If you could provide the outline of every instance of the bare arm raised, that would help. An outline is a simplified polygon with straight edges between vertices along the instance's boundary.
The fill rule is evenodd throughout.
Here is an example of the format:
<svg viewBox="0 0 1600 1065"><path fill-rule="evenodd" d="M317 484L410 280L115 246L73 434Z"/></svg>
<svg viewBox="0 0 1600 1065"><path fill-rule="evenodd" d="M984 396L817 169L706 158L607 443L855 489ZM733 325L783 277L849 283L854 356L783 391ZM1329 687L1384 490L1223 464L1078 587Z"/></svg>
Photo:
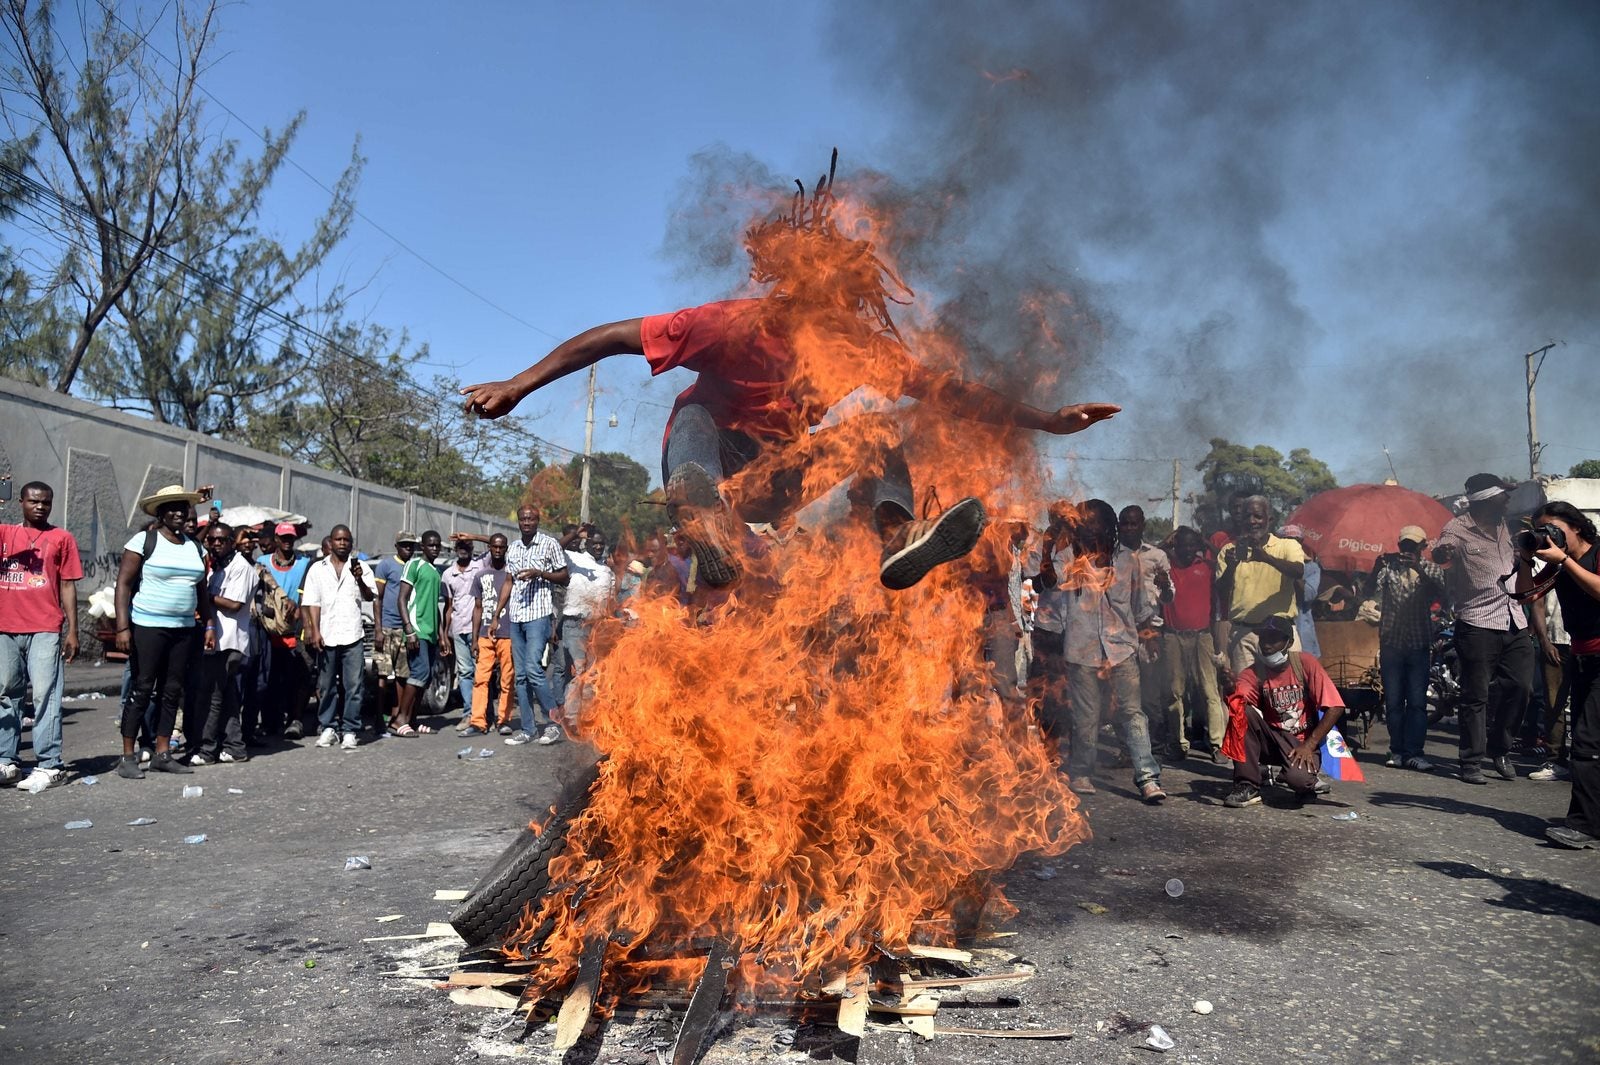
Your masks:
<svg viewBox="0 0 1600 1065"><path fill-rule="evenodd" d="M510 412L527 395L571 373L584 369L606 357L626 354L643 355L642 319L636 318L593 327L560 344L541 360L509 380L469 385L460 390L466 398L466 411L488 418L498 418Z"/></svg>

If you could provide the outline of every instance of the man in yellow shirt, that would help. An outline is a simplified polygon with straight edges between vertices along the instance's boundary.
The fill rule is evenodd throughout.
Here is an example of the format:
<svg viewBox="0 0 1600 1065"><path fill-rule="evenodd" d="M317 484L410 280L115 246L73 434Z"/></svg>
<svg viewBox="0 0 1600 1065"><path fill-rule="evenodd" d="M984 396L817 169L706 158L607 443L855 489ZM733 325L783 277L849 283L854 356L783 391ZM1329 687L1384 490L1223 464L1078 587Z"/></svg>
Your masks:
<svg viewBox="0 0 1600 1065"><path fill-rule="evenodd" d="M1255 628L1274 615L1288 620L1292 632L1297 611L1296 585L1303 573L1305 556L1299 543L1272 535L1272 509L1265 497L1251 495L1242 502L1242 529L1239 537L1218 552L1216 592L1220 609L1215 642L1228 658L1228 668L1235 677L1254 664L1257 647ZM1297 633L1289 650L1300 650Z"/></svg>

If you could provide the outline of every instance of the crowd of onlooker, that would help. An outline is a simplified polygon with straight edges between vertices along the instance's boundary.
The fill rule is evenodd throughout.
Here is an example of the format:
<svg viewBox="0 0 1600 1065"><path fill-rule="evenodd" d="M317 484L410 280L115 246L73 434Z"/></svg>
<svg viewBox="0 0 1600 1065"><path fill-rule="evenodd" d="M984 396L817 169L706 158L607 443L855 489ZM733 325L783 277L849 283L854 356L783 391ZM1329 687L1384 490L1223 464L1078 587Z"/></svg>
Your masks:
<svg viewBox="0 0 1600 1065"><path fill-rule="evenodd" d="M317 747L356 750L367 737L411 738L435 733L458 693L462 713L456 730L470 737L498 733L508 745L559 743L564 737L565 706L585 668L591 626L638 586L642 563L619 590L604 535L592 525L568 525L557 538L541 530L538 506L520 508L517 536L452 532L453 559L443 559L440 532L397 533L392 553L375 559L356 552L349 526L334 525L316 551L301 551L306 525L286 520L235 527L223 521L206 488L191 492L175 484L138 501L148 525L124 544L114 592L103 635L110 657L124 659L118 775L136 780L148 772L187 774L199 766L241 762L281 741L314 737ZM37 792L64 781L61 728L64 667L81 649L77 586L84 573L73 536L49 522L55 496L50 486L32 481L20 490L21 524L0 526L0 778ZM36 765L23 780L17 756L22 729L32 728Z"/></svg>
<svg viewBox="0 0 1600 1065"><path fill-rule="evenodd" d="M111 646L127 659L120 723L123 778L247 760L261 746L315 736L315 746L357 750L364 735L411 738L435 733L457 694L463 736L500 735L508 745L561 743L574 720L594 625L644 588L693 604L703 590L695 549L681 535L648 537L633 558L588 523L546 533L539 506L520 508L517 535L450 532L451 558L439 531L397 533L392 553L369 559L356 551L350 528L336 524L313 553L299 550L307 527L287 521L232 528L202 491L171 486L139 501L150 522L124 545L109 618ZM1196 754L1232 771L1228 807L1254 806L1274 781L1303 801L1329 789L1327 769L1367 739L1362 727L1348 746L1337 729L1346 699L1320 660L1312 608L1321 572L1300 528L1276 525L1266 498L1238 498L1231 527L1207 537L1185 525L1151 545L1142 508L1090 500L1052 504L1042 530L1022 511L1006 513L989 530L998 546L967 561L986 608L983 644L1002 701L1020 711L1029 701L1061 747L1072 790L1096 793L1102 723L1112 721L1137 794L1152 805L1165 799L1161 768ZM1432 543L1419 526L1403 526L1360 588L1361 616L1375 624L1389 769L1433 771L1423 749L1441 645L1454 649L1460 780L1518 779L1510 755L1520 747L1548 757L1532 779L1572 781L1571 812L1549 838L1568 847L1593 847L1600 832L1600 591L1593 521L1567 503L1546 503L1516 532L1507 521L1507 485L1488 474L1468 479L1463 509ZM61 706L64 667L81 649L76 583L84 575L72 536L49 522L54 492L36 481L20 489L21 524L0 527L0 783L17 782L24 682L30 685L35 766L22 785L35 792L62 781Z"/></svg>
<svg viewBox="0 0 1600 1065"><path fill-rule="evenodd" d="M1325 770L1367 739L1364 721L1349 746L1337 730L1346 699L1321 663L1313 611L1321 572L1302 528L1278 526L1266 498L1237 499L1231 527L1204 538L1198 530L1180 525L1159 546L1145 542L1145 515L1138 505L1117 512L1101 499L1055 504L1043 532L1034 532L1025 513L1004 516L1010 569L989 567L986 653L1003 699L1037 698L1042 723L1061 741L1073 791L1094 794L1101 723L1110 715L1140 798L1161 802L1161 766L1198 753L1233 771L1228 807L1255 805L1269 777L1303 801L1331 787ZM1580 848L1600 844L1600 592L1594 522L1567 502L1548 502L1514 526L1506 520L1510 484L1484 473L1468 479L1462 509L1433 542L1414 524L1395 530L1390 550L1359 581L1360 615L1377 629L1378 684L1388 736L1387 768L1432 772L1423 748L1433 706L1436 720L1447 695L1459 727L1459 779L1473 785L1519 778L1510 755L1520 749L1547 759L1529 778L1540 781L1571 780L1572 796L1567 821L1546 833L1557 844ZM1450 692L1429 692L1447 651Z"/></svg>

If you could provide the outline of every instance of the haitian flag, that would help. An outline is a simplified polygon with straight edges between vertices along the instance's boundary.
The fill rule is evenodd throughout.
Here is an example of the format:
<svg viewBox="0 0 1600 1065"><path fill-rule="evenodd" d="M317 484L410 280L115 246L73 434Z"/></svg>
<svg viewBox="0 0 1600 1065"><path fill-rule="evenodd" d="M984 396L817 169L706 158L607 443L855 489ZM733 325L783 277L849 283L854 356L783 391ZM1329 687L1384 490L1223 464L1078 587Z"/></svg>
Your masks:
<svg viewBox="0 0 1600 1065"><path fill-rule="evenodd" d="M1335 779L1348 781L1365 782L1364 774L1355 758L1347 746L1341 733L1336 727L1330 730L1321 747L1321 767L1323 773Z"/></svg>

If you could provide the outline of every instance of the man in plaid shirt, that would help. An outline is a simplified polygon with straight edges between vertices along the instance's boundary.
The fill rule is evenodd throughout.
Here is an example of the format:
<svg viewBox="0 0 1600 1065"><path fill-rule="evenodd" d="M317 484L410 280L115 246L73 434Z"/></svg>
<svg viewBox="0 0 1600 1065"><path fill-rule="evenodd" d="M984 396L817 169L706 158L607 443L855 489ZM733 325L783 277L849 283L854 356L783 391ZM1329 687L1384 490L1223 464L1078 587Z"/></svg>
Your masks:
<svg viewBox="0 0 1600 1065"><path fill-rule="evenodd" d="M510 745L527 744L537 734L549 744L561 739L560 730L549 717L555 704L543 658L553 630L554 586L567 584L569 578L565 553L557 540L538 529L543 514L537 505L525 505L518 510L519 538L511 542L507 555L507 565L516 577L511 590L511 642L516 674L521 729L505 741Z"/></svg>
<svg viewBox="0 0 1600 1065"><path fill-rule="evenodd" d="M1374 568L1368 594L1379 602L1380 614L1380 671L1390 743L1386 767L1430 771L1433 766L1422 756L1427 723L1426 692L1434 627L1432 610L1434 603L1444 601L1446 592L1442 567L1421 557L1427 539L1421 527L1407 526L1399 530L1399 552L1380 556Z"/></svg>

